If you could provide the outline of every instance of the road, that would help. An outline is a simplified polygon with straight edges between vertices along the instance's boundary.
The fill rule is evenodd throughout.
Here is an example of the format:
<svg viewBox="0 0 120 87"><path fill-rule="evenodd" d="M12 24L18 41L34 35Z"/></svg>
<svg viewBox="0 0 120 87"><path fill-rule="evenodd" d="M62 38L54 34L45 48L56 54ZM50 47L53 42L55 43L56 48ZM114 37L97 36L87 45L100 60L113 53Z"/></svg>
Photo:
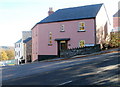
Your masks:
<svg viewBox="0 0 120 87"><path fill-rule="evenodd" d="M54 87L60 87L65 85L69 86L70 85L76 86L91 85L115 85L120 86L119 79L119 75L118 77L120 70L119 71L120 61L120 53L116 52L111 52L113 53L108 53L104 54L91 56L79 58L73 59L65 60L50 62L40 62L31 64L27 64L18 66L7 67L3 67L2 72L2 76L3 81L2 83L3 87L5 85L18 85L22 86L33 85L39 85L37 86L44 85L50 85Z"/></svg>

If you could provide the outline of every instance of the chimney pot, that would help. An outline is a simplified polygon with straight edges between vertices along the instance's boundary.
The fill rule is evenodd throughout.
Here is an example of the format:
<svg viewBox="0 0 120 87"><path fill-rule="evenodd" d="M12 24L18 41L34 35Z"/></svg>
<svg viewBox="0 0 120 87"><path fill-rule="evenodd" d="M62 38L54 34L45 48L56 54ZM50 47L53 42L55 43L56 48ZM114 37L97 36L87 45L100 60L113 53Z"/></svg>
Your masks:
<svg viewBox="0 0 120 87"><path fill-rule="evenodd" d="M48 13L48 15L50 15L54 13L53 9L54 8L50 7Z"/></svg>

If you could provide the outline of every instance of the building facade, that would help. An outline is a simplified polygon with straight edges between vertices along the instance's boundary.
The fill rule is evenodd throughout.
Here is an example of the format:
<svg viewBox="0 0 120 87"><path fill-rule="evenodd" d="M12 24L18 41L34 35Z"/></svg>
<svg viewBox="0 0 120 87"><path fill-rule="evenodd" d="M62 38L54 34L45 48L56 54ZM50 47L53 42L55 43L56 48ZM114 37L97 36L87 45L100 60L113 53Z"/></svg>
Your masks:
<svg viewBox="0 0 120 87"><path fill-rule="evenodd" d="M32 62L32 38L31 37L27 38L27 39L23 41L24 45L24 53L25 63Z"/></svg>
<svg viewBox="0 0 120 87"><path fill-rule="evenodd" d="M120 47L120 10L118 10L113 16L113 28L111 32L110 33L110 47Z"/></svg>
<svg viewBox="0 0 120 87"><path fill-rule="evenodd" d="M17 60L17 64L20 64L22 62L23 56L23 43L21 38L20 40L18 40L15 44L15 59Z"/></svg>
<svg viewBox="0 0 120 87"><path fill-rule="evenodd" d="M120 10L117 11L119 12L116 12L113 16L113 31L111 32L115 32L120 31Z"/></svg>
<svg viewBox="0 0 120 87"><path fill-rule="evenodd" d="M17 64L25 63L25 58L26 60L25 56L24 52L25 53L24 40L25 40L30 37L31 37L31 31L22 31L22 38L20 40L15 43L15 59L17 60Z"/></svg>
<svg viewBox="0 0 120 87"><path fill-rule="evenodd" d="M61 49L62 50L79 47L89 46L93 46L97 44L102 44L102 40L103 42L105 38L107 33L107 29L109 24L109 21L107 17L107 12L106 12L104 4L97 4L95 5L91 5L76 7L70 8L60 9L55 12L39 22L32 28L32 59L33 61L38 60L40 60L48 58L59 57L60 53Z"/></svg>

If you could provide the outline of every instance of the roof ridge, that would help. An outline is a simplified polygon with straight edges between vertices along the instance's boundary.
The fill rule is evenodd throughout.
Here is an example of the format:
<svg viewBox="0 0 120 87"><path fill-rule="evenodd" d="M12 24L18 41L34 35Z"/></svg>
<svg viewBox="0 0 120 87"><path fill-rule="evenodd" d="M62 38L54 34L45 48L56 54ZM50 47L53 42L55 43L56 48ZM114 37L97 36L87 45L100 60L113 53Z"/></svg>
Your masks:
<svg viewBox="0 0 120 87"><path fill-rule="evenodd" d="M120 13L120 9L118 9L118 11L112 16L115 17L119 17Z"/></svg>
<svg viewBox="0 0 120 87"><path fill-rule="evenodd" d="M25 43L31 40L32 38L33 37L29 37L22 42Z"/></svg>
<svg viewBox="0 0 120 87"><path fill-rule="evenodd" d="M86 5L74 7L71 7L59 9L57 10L68 9L77 8L90 6L99 5L103 5L105 3L98 3L100 4L96 4Z"/></svg>
<svg viewBox="0 0 120 87"><path fill-rule="evenodd" d="M74 7L64 8L56 10L54 13L41 20L40 22L36 23L36 24L32 29L38 24L47 23L57 22L64 21L78 20L83 19L95 18L97 14L101 7L104 3L97 3L99 4L95 4L80 6Z"/></svg>
<svg viewBox="0 0 120 87"><path fill-rule="evenodd" d="M19 39L16 43L20 43L22 40L23 39Z"/></svg>

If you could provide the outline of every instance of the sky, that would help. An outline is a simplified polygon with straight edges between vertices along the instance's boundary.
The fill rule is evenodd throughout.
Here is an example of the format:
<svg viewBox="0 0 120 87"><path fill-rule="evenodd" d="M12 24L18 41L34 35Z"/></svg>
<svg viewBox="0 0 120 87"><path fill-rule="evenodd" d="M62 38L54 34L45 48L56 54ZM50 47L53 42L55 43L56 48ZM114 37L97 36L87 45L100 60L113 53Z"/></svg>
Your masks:
<svg viewBox="0 0 120 87"><path fill-rule="evenodd" d="M118 4L119 0L0 0L0 46L14 46L14 43L18 41L18 40L22 38L22 31L27 31L31 30L31 29L35 24L43 19L48 16L48 13L49 7L52 7L54 11L58 10L59 9L73 7L88 5L102 3L104 3L110 20L112 26L113 21L113 14L115 14L118 10ZM111 26L111 30L112 28Z"/></svg>

